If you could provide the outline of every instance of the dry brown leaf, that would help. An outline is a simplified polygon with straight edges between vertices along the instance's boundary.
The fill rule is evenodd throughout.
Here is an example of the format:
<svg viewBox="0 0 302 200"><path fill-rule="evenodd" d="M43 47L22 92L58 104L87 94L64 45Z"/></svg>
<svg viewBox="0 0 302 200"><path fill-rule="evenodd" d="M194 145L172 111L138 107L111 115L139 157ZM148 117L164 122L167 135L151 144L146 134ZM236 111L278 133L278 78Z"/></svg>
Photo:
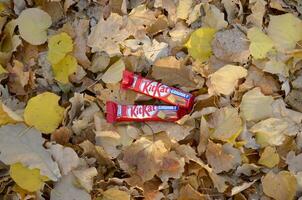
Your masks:
<svg viewBox="0 0 302 200"><path fill-rule="evenodd" d="M187 199L194 200L205 200L207 199L206 195L204 195L199 192L195 189L189 184L184 185L186 186L181 187L179 196L178 196L177 200L189 200Z"/></svg>
<svg viewBox="0 0 302 200"><path fill-rule="evenodd" d="M122 162L125 164L122 168L127 171L131 174L136 174L141 177L142 181L146 181L152 179L161 169L162 164L164 156L166 155L168 150L165 146L163 142L159 140L154 142L149 140L142 136L141 138L125 149Z"/></svg>
<svg viewBox="0 0 302 200"><path fill-rule="evenodd" d="M184 65L182 61L176 59L175 57L169 56L170 57L163 58L156 61L152 69L152 74L151 74L155 79L160 80L164 83L170 85L179 85L183 87L195 88L196 84L193 80L193 76L192 69L189 67Z"/></svg>
<svg viewBox="0 0 302 200"><path fill-rule="evenodd" d="M264 193L269 196L277 200L293 200L296 195L297 186L297 182L295 176L289 172L287 171L281 171L277 174L270 172L266 175L261 180Z"/></svg>
<svg viewBox="0 0 302 200"><path fill-rule="evenodd" d="M215 56L220 59L223 60L231 62L238 62L243 63L247 62L250 55L249 49L249 45L248 40L243 32L237 28L233 28L233 29L217 32L215 37L213 41L212 42L212 49Z"/></svg>
<svg viewBox="0 0 302 200"><path fill-rule="evenodd" d="M233 169L241 163L241 160L240 151L234 148L229 144L223 144L225 145L217 144L213 143L215 142L209 141L208 146L207 144L206 157L208 162L212 167L215 173L219 173L224 171L227 172Z"/></svg>
<svg viewBox="0 0 302 200"><path fill-rule="evenodd" d="M91 34L89 35L87 45L91 47L92 47L92 52L99 52L104 51L110 56L120 55L121 54L119 44L124 41L128 36L129 38L129 32L121 26L123 26L123 24L122 17L116 13L112 13L109 18L105 20L104 20L102 16L98 24L94 27L93 28Z"/></svg>

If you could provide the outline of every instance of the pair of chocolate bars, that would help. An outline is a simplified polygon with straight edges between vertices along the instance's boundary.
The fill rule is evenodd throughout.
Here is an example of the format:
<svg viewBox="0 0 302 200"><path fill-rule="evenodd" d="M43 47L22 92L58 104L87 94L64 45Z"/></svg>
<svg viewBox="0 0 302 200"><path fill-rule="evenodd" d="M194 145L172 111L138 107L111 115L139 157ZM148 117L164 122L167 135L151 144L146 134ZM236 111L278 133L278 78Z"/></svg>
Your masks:
<svg viewBox="0 0 302 200"><path fill-rule="evenodd" d="M170 87L159 82L147 79L141 76L137 75L132 72L124 71L121 85L122 89L127 89L132 90L136 92L141 93L160 100L171 105L120 105L114 102L110 101L106 102L106 111L107 113L106 118L109 123L119 122L142 121L176 121L186 114L192 108L194 101L194 96L189 93L176 88Z"/></svg>

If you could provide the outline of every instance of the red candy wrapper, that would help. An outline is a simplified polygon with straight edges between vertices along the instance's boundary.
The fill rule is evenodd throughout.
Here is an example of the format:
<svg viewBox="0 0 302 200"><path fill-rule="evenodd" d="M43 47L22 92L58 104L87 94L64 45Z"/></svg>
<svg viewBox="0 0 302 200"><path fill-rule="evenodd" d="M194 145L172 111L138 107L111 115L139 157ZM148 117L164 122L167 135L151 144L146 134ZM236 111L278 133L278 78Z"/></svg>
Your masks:
<svg viewBox="0 0 302 200"><path fill-rule="evenodd" d="M129 122L133 121L137 122L148 121L169 121L171 122L179 120L180 118L186 114L185 110L177 106L161 105L120 105L116 103L109 101L106 104L106 110L107 114L106 118L109 123L120 122Z"/></svg>
<svg viewBox="0 0 302 200"><path fill-rule="evenodd" d="M182 90L171 87L170 87L159 82L147 79L128 71L124 71L123 75L122 84L122 88L132 90L161 100L164 102L181 107L187 109L191 109L193 105L194 101L194 96L191 94L187 92L182 91Z"/></svg>

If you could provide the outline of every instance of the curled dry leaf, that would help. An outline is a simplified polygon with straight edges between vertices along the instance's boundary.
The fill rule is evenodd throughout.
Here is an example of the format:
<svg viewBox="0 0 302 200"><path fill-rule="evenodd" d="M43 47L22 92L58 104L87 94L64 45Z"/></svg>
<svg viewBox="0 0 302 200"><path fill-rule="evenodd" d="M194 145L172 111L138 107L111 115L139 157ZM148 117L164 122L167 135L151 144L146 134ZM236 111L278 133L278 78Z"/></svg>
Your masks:
<svg viewBox="0 0 302 200"><path fill-rule="evenodd" d="M209 76L209 80L207 83L209 88L209 92L210 94L214 93L228 95L232 94L236 86L239 79L247 76L247 70L244 68L240 66L230 65L225 65L225 66L221 68Z"/></svg>
<svg viewBox="0 0 302 200"><path fill-rule="evenodd" d="M295 198L297 187L297 183L296 179L294 175L287 171L281 171L277 174L270 172L266 175L261 180L264 193L268 196L273 198L277 200L291 200Z"/></svg>
<svg viewBox="0 0 302 200"><path fill-rule="evenodd" d="M38 8L29 8L22 11L17 20L17 23L19 28L20 34L23 39L31 44L35 45L39 45L45 43L47 39L47 30L51 25L52 24L51 17L44 11Z"/></svg>

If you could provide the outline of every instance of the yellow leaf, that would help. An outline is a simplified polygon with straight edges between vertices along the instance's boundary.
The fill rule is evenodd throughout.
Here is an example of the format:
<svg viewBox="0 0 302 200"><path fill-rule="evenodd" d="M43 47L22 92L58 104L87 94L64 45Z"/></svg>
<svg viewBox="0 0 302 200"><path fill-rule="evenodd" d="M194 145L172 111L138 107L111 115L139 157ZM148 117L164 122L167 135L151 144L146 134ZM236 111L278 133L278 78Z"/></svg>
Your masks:
<svg viewBox="0 0 302 200"><path fill-rule="evenodd" d="M0 63L0 75L6 73L8 73L6 69L4 68L3 67Z"/></svg>
<svg viewBox="0 0 302 200"><path fill-rule="evenodd" d="M103 192L103 196L102 200L130 200L130 196L127 192L120 190L116 188L111 188Z"/></svg>
<svg viewBox="0 0 302 200"><path fill-rule="evenodd" d="M57 63L52 65L52 67L55 79L60 82L65 84L69 82L69 75L70 75L76 72L77 68L77 61L74 57L70 55L66 55L61 61Z"/></svg>
<svg viewBox="0 0 302 200"><path fill-rule="evenodd" d="M216 93L221 94L228 95L232 94L239 79L244 77L247 76L247 70L244 68L240 66L230 65L225 65L225 66L221 68L212 74L210 75L209 84L209 93Z"/></svg>
<svg viewBox="0 0 302 200"><path fill-rule="evenodd" d="M193 1L191 0L179 0L179 2L177 8L177 18L182 19L187 19L191 10L192 10Z"/></svg>
<svg viewBox="0 0 302 200"><path fill-rule="evenodd" d="M291 200L295 197L297 189L297 181L294 175L292 174L288 171L281 171L277 174L270 172L264 176L261 181L262 183L263 191L267 196L271 197L276 200Z"/></svg>
<svg viewBox="0 0 302 200"><path fill-rule="evenodd" d="M49 50L48 53L48 59L51 64L56 64L62 60L65 57L67 53L71 52L73 49L73 44L72 39L67 33L63 32L62 33L55 35L49 38L48 45Z"/></svg>
<svg viewBox="0 0 302 200"><path fill-rule="evenodd" d="M45 176L40 175L40 170L38 169L30 169L26 167L25 167L20 163L15 163L10 166L10 175L15 182L22 188L30 192L32 192L37 191L41 189L45 181L50 180Z"/></svg>
<svg viewBox="0 0 302 200"><path fill-rule="evenodd" d="M268 72L274 74L279 74L283 76L288 77L289 75L289 68L284 62L275 60L276 59L271 59L270 61L266 62L265 66L263 70L263 71Z"/></svg>
<svg viewBox="0 0 302 200"><path fill-rule="evenodd" d="M274 45L272 39L271 39L258 28L256 27L252 27L254 28L249 29L247 33L247 36L251 43L249 49L252 55L255 59L260 59L265 58L268 52L272 49Z"/></svg>
<svg viewBox="0 0 302 200"><path fill-rule="evenodd" d="M195 59L202 62L206 61L211 55L212 53L211 43L213 39L216 32L216 30L212 28L199 28L192 33L188 41L185 45L188 49L189 54Z"/></svg>
<svg viewBox="0 0 302 200"><path fill-rule="evenodd" d="M46 12L38 8L29 8L22 11L17 20L17 24L18 24L20 34L23 39L33 45L39 45L45 43L47 39L47 29L49 28L52 23L51 18Z"/></svg>
<svg viewBox="0 0 302 200"><path fill-rule="evenodd" d="M244 94L242 101L240 105L240 110L243 117L248 121L254 120L256 121L264 119L269 117L272 116L272 108L271 104L272 104L274 100L272 96L266 96L262 94L261 90L258 87L251 90Z"/></svg>
<svg viewBox="0 0 302 200"><path fill-rule="evenodd" d="M267 30L268 32L269 37L273 40L276 47L280 50L289 50L295 48L297 42L301 40L302 40L302 21L290 13L285 14L276 16L270 16L270 22Z"/></svg>
<svg viewBox="0 0 302 200"><path fill-rule="evenodd" d="M2 125L16 123L22 121L23 121L22 117L21 117L9 108L6 106L0 101L0 126Z"/></svg>
<svg viewBox="0 0 302 200"><path fill-rule="evenodd" d="M50 133L54 131L59 125L61 122L63 118L64 110L58 103L60 97L55 94L49 92L45 92L43 93L38 95L34 97L29 100L24 112L24 117L25 121L28 125L33 126L37 129L44 133Z"/></svg>
<svg viewBox="0 0 302 200"><path fill-rule="evenodd" d="M118 83L122 78L123 71L125 70L125 64L123 60L121 59L119 59L119 60L109 67L107 71L103 74L102 79L105 83Z"/></svg>
<svg viewBox="0 0 302 200"><path fill-rule="evenodd" d="M272 168L278 164L280 160L278 153L277 153L275 148L273 147L267 146L269 147L266 147L264 151L261 155L260 160L259 158L258 163L267 167Z"/></svg>

